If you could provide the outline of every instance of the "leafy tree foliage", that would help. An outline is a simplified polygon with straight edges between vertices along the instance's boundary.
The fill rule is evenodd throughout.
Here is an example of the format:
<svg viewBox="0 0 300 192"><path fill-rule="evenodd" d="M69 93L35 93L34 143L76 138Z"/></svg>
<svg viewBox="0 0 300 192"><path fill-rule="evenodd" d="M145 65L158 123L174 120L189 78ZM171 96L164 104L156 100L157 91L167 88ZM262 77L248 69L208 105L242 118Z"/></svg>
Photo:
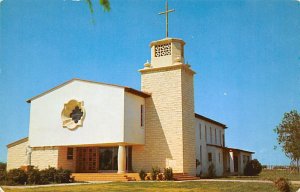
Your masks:
<svg viewBox="0 0 300 192"><path fill-rule="evenodd" d="M248 162L247 163L244 169L244 175L249 176L255 176L259 174L262 170L262 166L258 160L256 159L254 159Z"/></svg>
<svg viewBox="0 0 300 192"><path fill-rule="evenodd" d="M296 162L298 173L299 171L300 150L300 115L296 110L292 110L291 112L285 113L281 123L277 126L274 130L278 135L277 139L279 144L282 148L286 156L292 160L294 162Z"/></svg>
<svg viewBox="0 0 300 192"><path fill-rule="evenodd" d="M109 0L99 0L100 7L101 6L102 6L104 11L108 12L109 10L110 12L110 4ZM93 4L92 0L86 0L86 1L89 6L90 11L93 15L94 11Z"/></svg>

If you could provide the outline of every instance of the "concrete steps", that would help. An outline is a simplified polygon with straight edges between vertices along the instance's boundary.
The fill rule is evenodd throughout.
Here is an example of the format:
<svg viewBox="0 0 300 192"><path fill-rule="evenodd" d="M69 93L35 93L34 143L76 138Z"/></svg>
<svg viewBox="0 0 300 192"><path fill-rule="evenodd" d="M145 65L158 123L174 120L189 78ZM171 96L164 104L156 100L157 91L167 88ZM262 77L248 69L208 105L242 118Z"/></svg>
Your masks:
<svg viewBox="0 0 300 192"><path fill-rule="evenodd" d="M138 173L127 173L123 174L111 173L73 173L72 176L72 178L73 176L75 181L133 181L140 180Z"/></svg>
<svg viewBox="0 0 300 192"><path fill-rule="evenodd" d="M179 181L194 180L199 180L200 178L201 177L197 177L182 173L175 173L174 172L173 177L175 181Z"/></svg>

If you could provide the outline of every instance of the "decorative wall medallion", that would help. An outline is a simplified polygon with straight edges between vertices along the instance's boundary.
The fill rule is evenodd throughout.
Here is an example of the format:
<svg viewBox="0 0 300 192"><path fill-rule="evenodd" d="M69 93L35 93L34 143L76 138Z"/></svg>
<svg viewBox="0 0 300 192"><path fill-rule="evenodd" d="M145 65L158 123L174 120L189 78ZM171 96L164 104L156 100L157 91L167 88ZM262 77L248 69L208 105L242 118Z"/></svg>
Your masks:
<svg viewBox="0 0 300 192"><path fill-rule="evenodd" d="M64 107L61 114L62 124L64 128L69 128L67 129L73 130L83 125L83 121L85 116L85 110L83 105L83 101L80 102L76 100L70 100L69 102L64 104Z"/></svg>

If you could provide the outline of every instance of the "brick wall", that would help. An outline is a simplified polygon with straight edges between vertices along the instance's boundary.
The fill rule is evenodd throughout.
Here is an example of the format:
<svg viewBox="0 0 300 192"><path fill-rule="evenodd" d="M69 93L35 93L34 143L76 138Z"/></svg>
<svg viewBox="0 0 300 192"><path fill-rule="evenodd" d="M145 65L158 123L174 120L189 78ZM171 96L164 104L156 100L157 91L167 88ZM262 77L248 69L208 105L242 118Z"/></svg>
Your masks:
<svg viewBox="0 0 300 192"><path fill-rule="evenodd" d="M19 168L27 164L27 160L26 149L28 145L28 141L26 141L21 143L20 143L16 145L9 147L8 146L7 163L7 170L13 169L15 168Z"/></svg>
<svg viewBox="0 0 300 192"><path fill-rule="evenodd" d="M35 166L39 169L44 169L50 167L48 166L58 168L58 148L56 147L38 147L36 148L32 148L31 161L31 165Z"/></svg>
<svg viewBox="0 0 300 192"><path fill-rule="evenodd" d="M76 149L74 146L73 151L73 159L67 159L67 148L69 147L59 147L58 150L58 168L61 168L71 170L73 172L77 171L75 170L76 166Z"/></svg>

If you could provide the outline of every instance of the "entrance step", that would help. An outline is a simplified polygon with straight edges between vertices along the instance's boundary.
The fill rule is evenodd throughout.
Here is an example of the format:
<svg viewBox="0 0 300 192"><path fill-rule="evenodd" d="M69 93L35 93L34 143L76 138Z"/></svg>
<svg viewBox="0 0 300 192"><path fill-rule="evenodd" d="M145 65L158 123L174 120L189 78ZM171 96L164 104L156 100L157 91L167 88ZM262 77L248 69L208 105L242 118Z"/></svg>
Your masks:
<svg viewBox="0 0 300 192"><path fill-rule="evenodd" d="M72 176L72 178L73 176L75 181L134 181L139 180L138 173L127 173L123 174L111 173L73 173Z"/></svg>
<svg viewBox="0 0 300 192"><path fill-rule="evenodd" d="M193 180L199 180L200 178L201 177L192 176L187 174L181 173L174 173L173 176L174 180L177 181Z"/></svg>

